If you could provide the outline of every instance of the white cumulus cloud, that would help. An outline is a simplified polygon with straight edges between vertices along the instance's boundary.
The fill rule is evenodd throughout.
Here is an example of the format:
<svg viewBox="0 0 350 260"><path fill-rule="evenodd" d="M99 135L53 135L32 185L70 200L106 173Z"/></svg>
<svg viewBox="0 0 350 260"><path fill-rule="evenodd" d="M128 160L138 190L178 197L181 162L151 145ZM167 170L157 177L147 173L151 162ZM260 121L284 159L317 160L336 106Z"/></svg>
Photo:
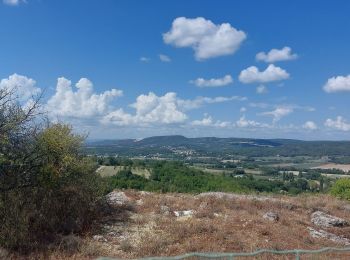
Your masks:
<svg viewBox="0 0 350 260"><path fill-rule="evenodd" d="M275 123L280 120L284 117L294 112L294 109L291 107L283 106L279 106L274 109L274 110L266 112L261 113L261 115L270 116L274 117L273 118L273 122Z"/></svg>
<svg viewBox="0 0 350 260"><path fill-rule="evenodd" d="M170 124L177 124L185 122L188 118L186 111L196 109L208 104L221 103L236 100L244 100L247 98L238 96L224 97L219 96L217 97L198 97L194 99L184 99L178 98L176 93L172 92L169 92L162 96L157 96L154 92L138 96L135 103L134 103L129 106L135 109L135 113L130 113L126 112L122 109L117 109L105 115L101 121L106 124L110 123L122 126L132 125L147 126L153 124L153 125ZM214 122L217 126L226 124L223 122Z"/></svg>
<svg viewBox="0 0 350 260"><path fill-rule="evenodd" d="M122 90L112 89L99 94L94 93L93 85L91 81L85 78L81 78L76 84L74 90L71 81L63 77L57 79L56 93L48 100L46 107L51 116L57 117L80 118L87 118L102 115L109 111L111 107L110 104L115 98L123 95Z"/></svg>
<svg viewBox="0 0 350 260"><path fill-rule="evenodd" d="M241 116L239 120L236 121L235 126L239 128L269 128L271 127L267 124L262 123L252 120L247 120L244 114L243 116Z"/></svg>
<svg viewBox="0 0 350 260"><path fill-rule="evenodd" d="M258 52L260 53L256 54L256 60L261 61L267 62L268 63L273 63L279 61L295 60L298 56L297 54L293 54L292 51L293 50L289 47L285 47L281 49L271 49L268 53L262 52Z"/></svg>
<svg viewBox="0 0 350 260"><path fill-rule="evenodd" d="M210 78L212 79L197 78L196 80L192 80L189 82L199 87L219 87L228 85L232 83L233 81L232 76L230 75L225 75L224 77L220 78Z"/></svg>
<svg viewBox="0 0 350 260"><path fill-rule="evenodd" d="M165 43L178 47L190 47L194 50L196 60L204 60L210 58L227 55L235 53L246 38L246 34L244 31L238 30L233 27L228 23L225 23L216 25L213 22L202 17L194 18L178 17L173 21L171 29L167 32L163 34L163 39Z"/></svg>
<svg viewBox="0 0 350 260"><path fill-rule="evenodd" d="M36 86L36 81L32 79L25 76L14 73L7 78L2 79L0 82L0 90L5 89L14 93L18 98L20 102L24 104L28 102L31 102L33 97L34 97L41 93L41 89L40 88Z"/></svg>
<svg viewBox="0 0 350 260"><path fill-rule="evenodd" d="M239 80L243 83L253 83L257 82L264 83L275 81L277 81L284 80L289 78L289 73L283 69L272 64L271 64L263 71L259 71L259 69L255 66L248 67L247 69L241 71L240 75L239 76Z"/></svg>
<svg viewBox="0 0 350 260"><path fill-rule="evenodd" d="M349 123L341 116L337 116L337 118L335 120L331 119L327 119L324 124L327 127L338 130L345 131L350 131L350 123Z"/></svg>
<svg viewBox="0 0 350 260"><path fill-rule="evenodd" d="M168 124L179 123L183 122L187 119L187 115L179 109L178 100L176 93L172 92L167 93L163 96L158 96L152 92L151 92L146 95L142 95L138 96L135 103L130 106L137 110L135 114L126 113L123 109L119 109L108 114L102 119L102 123L111 123L117 125L147 125L152 123L155 124Z"/></svg>
<svg viewBox="0 0 350 260"><path fill-rule="evenodd" d="M305 129L310 130L314 130L318 129L317 124L315 122L311 121L308 121L304 123L302 127Z"/></svg>
<svg viewBox="0 0 350 260"><path fill-rule="evenodd" d="M323 88L325 92L329 93L338 92L350 91L350 75L346 76L339 76L330 78L324 86Z"/></svg>
<svg viewBox="0 0 350 260"><path fill-rule="evenodd" d="M215 121L210 115L206 114L205 114L202 120L195 120L190 123L194 126L212 127L224 128L230 126L231 124L230 122L226 121L221 121L219 120Z"/></svg>

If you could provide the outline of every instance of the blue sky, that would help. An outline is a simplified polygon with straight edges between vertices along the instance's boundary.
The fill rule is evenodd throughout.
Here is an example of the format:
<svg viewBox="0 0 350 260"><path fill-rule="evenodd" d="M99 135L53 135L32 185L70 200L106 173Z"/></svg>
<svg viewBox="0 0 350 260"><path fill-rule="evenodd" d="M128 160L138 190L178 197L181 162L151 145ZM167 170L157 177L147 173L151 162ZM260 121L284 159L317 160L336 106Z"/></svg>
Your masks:
<svg viewBox="0 0 350 260"><path fill-rule="evenodd" d="M0 88L16 86L24 104L31 100L31 95L44 91L43 107L53 121L58 120L71 123L80 131L89 132L90 138L136 138L156 135L181 134L188 136L212 136L315 139L350 139L350 50L349 17L350 1L163 1L63 0L58 1L40 0L0 0Z"/></svg>

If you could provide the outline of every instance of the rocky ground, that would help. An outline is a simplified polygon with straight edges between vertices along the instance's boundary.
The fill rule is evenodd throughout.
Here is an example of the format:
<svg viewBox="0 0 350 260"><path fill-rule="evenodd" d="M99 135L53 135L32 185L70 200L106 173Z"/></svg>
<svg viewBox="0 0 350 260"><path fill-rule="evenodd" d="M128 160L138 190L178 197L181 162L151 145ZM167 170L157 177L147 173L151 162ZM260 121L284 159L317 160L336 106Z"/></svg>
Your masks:
<svg viewBox="0 0 350 260"><path fill-rule="evenodd" d="M350 204L336 199L327 195L314 196L308 195L294 197L284 196L274 196L242 195L216 192L204 193L197 195L171 194L158 194L145 192L125 191L115 191L108 195L108 203L113 213L109 215L100 223L100 227L91 237L91 241L98 248L100 255L124 258L133 258L149 256L169 256L192 252L248 252L263 248L280 250L291 249L317 249L323 247L333 247L350 246ZM333 255L332 259L339 258L350 259L349 255ZM325 259L330 255L324 255Z"/></svg>
<svg viewBox="0 0 350 260"><path fill-rule="evenodd" d="M204 193L196 195L182 194L162 194L133 191L114 191L107 196L107 204L103 213L104 217L96 223L94 231L83 238L69 237L62 245L62 249L79 248L67 256L58 251L46 256L42 259L95 259L100 256L128 259L150 256L172 256L192 252L249 252L264 248L277 250L296 249L318 249L324 247L350 247L350 204L327 195L305 195L293 197L284 195L269 196L257 195L244 195L216 192ZM316 257L305 256L300 259L350 259L350 253L346 254L323 254ZM257 259L295 259L295 256L280 256L264 255Z"/></svg>

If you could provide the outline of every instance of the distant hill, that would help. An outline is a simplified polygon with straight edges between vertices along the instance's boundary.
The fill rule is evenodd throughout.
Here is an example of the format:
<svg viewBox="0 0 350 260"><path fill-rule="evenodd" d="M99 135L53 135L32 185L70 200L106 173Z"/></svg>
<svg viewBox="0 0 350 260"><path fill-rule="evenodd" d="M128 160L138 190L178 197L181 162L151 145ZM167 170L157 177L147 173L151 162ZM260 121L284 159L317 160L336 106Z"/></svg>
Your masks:
<svg viewBox="0 0 350 260"><path fill-rule="evenodd" d="M163 155L172 154L176 149L189 150L193 151L200 155L207 155L209 156L229 154L251 156L278 156L276 155L287 156L306 155L313 156L350 156L350 141L307 141L287 139L264 139L242 138L225 138L209 137L189 138L179 135L172 135L168 136L157 136L140 139L108 140L102 140L88 141L86 144L86 152L89 154L114 154L134 156L140 156L154 154Z"/></svg>

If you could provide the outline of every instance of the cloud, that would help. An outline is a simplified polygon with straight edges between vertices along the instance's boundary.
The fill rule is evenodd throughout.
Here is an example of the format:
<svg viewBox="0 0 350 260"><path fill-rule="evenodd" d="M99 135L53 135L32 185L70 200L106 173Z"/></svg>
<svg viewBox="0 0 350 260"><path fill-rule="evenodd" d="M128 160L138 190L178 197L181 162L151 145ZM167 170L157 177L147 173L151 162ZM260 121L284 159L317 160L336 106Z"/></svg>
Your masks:
<svg viewBox="0 0 350 260"><path fill-rule="evenodd" d="M85 78L81 78L75 85L76 89L72 89L72 82L64 77L62 77L57 80L56 92L47 102L46 108L51 116L55 117L78 118L88 118L103 115L111 109L110 103L116 98L122 96L123 92L120 90L114 89L98 94L94 93L93 85L91 81Z"/></svg>
<svg viewBox="0 0 350 260"><path fill-rule="evenodd" d="M238 50L241 44L246 38L246 34L244 31L238 30L233 27L228 23L225 23L216 25L213 22L202 17L194 18L177 17L173 22L171 29L167 32L163 34L163 39L166 44L169 44L179 48L190 47L194 50L196 60L203 60L215 57L233 54Z"/></svg>
<svg viewBox="0 0 350 260"><path fill-rule="evenodd" d="M3 0L3 3L10 6L17 6L22 3L26 3L28 1L24 0Z"/></svg>
<svg viewBox="0 0 350 260"><path fill-rule="evenodd" d="M102 123L111 123L117 125L138 125L159 124L171 124L184 122L187 118L187 115L179 109L178 100L176 93L172 92L167 93L163 96L158 96L151 92L146 95L142 95L138 96L135 103L131 105L136 111L134 115L127 113L122 109L119 109L108 114L102 119Z"/></svg>
<svg viewBox="0 0 350 260"><path fill-rule="evenodd" d="M30 78L15 73L6 78L2 79L0 82L0 90L2 89L6 89L9 91L13 91L14 93L22 104L23 105L28 102L32 102L34 97L40 94L41 93L41 89L40 88L36 86L36 81Z"/></svg>
<svg viewBox="0 0 350 260"><path fill-rule="evenodd" d="M221 103L236 100L244 100L247 98L238 96L224 97L198 97L194 99L184 99L178 98L176 93L172 92L169 92L162 96L158 96L152 92L138 96L135 103L134 103L129 106L135 109L135 113L133 114L125 112L123 109L117 109L105 115L101 121L102 123L109 124L109 123L121 126L133 125L144 126L148 126L152 124L156 125L177 124L183 123L189 118L185 112L190 110L197 109L207 104ZM218 125L224 123L217 121Z"/></svg>
<svg viewBox="0 0 350 260"><path fill-rule="evenodd" d="M302 127L305 129L310 130L314 130L318 129L317 124L312 121L308 121L304 123Z"/></svg>
<svg viewBox="0 0 350 260"><path fill-rule="evenodd" d="M201 120L195 120L191 122L191 125L195 126L212 127L224 128L230 126L231 124L230 122L226 121L219 121L221 120L214 121L212 117L210 115L206 114L205 114L203 119Z"/></svg>
<svg viewBox="0 0 350 260"><path fill-rule="evenodd" d="M144 63L150 62L151 59L147 57L140 57L140 59L138 59L142 62L146 62Z"/></svg>
<svg viewBox="0 0 350 260"><path fill-rule="evenodd" d="M263 85L259 85L256 89L256 93L259 94L264 94L268 92L268 91L267 87Z"/></svg>
<svg viewBox="0 0 350 260"><path fill-rule="evenodd" d="M242 127L242 128L246 127L255 126L253 127L259 126L259 123L256 122L251 120L248 120L244 117L246 116L242 116L239 120L236 121L236 126L238 127Z"/></svg>
<svg viewBox="0 0 350 260"><path fill-rule="evenodd" d="M239 120L236 121L235 126L239 128L272 128L268 124L260 123L253 120L250 120L246 119L245 115L242 115Z"/></svg>
<svg viewBox="0 0 350 260"><path fill-rule="evenodd" d="M240 75L239 76L239 80L243 83L247 84L248 83L253 83L257 82L264 83L281 80L288 79L290 74L283 69L272 64L270 64L266 69L265 71L259 71L257 67L253 66L249 67L246 69L241 71Z"/></svg>
<svg viewBox="0 0 350 260"><path fill-rule="evenodd" d="M274 110L266 112L260 113L260 115L268 116L272 116L273 118L273 123L275 123L280 120L284 117L294 112L294 109L291 107L283 106L279 106L274 109Z"/></svg>
<svg viewBox="0 0 350 260"><path fill-rule="evenodd" d="M329 93L340 92L350 91L350 75L346 76L339 76L330 78L324 86L323 88L325 92Z"/></svg>
<svg viewBox="0 0 350 260"><path fill-rule="evenodd" d="M241 107L240 110L241 114L242 113L247 111L246 107Z"/></svg>
<svg viewBox="0 0 350 260"><path fill-rule="evenodd" d="M206 104L210 104L226 102L233 101L244 101L248 99L245 97L238 96L234 96L228 97L219 96L217 97L198 97L194 99L190 100L185 100L179 99L178 102L179 106L183 108L185 110L189 110L198 108Z"/></svg>
<svg viewBox="0 0 350 260"><path fill-rule="evenodd" d="M329 119L326 120L324 124L327 127L338 130L345 131L350 131L350 123L347 123L345 119L341 116L337 116L337 118L335 120Z"/></svg>
<svg viewBox="0 0 350 260"><path fill-rule="evenodd" d="M298 56L297 54L293 54L291 48L289 47L285 47L281 49L271 49L268 53L262 52L258 52L260 53L256 54L256 60L259 61L263 61L269 63L273 63L278 61L282 61L293 60L298 58Z"/></svg>
<svg viewBox="0 0 350 260"><path fill-rule="evenodd" d="M206 87L219 87L228 85L232 83L233 81L231 75L225 75L224 77L220 78L210 78L212 79L197 78L196 80L192 80L189 82L199 87L203 88Z"/></svg>
<svg viewBox="0 0 350 260"><path fill-rule="evenodd" d="M159 59L163 62L171 62L170 56L169 58L168 56L163 54L159 54Z"/></svg>

